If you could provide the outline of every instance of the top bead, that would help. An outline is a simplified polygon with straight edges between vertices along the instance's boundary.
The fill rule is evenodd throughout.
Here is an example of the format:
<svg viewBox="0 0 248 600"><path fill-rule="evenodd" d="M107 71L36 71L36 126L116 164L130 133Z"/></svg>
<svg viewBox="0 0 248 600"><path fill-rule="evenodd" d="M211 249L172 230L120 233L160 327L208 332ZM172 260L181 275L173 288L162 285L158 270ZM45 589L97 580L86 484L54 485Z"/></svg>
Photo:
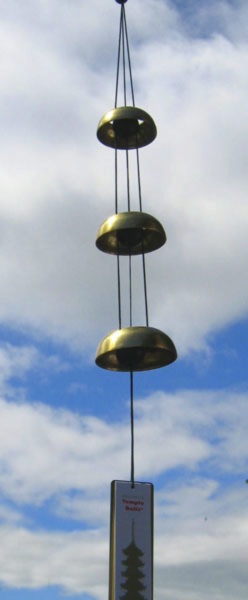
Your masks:
<svg viewBox="0 0 248 600"><path fill-rule="evenodd" d="M120 4L123 4L128 1L126 0L116 0L116 2Z"/></svg>

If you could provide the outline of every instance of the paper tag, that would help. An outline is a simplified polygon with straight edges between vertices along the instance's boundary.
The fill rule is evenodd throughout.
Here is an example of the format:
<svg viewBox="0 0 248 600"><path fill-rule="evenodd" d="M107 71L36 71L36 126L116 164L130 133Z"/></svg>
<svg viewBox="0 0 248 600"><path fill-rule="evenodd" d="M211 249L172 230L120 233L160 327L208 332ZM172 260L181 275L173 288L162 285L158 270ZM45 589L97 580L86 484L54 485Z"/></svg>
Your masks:
<svg viewBox="0 0 248 600"><path fill-rule="evenodd" d="M109 589L109 600L152 600L153 596L153 484L136 482L133 488L131 482L119 481L113 481L111 485L111 514L110 537L110 566Z"/></svg>

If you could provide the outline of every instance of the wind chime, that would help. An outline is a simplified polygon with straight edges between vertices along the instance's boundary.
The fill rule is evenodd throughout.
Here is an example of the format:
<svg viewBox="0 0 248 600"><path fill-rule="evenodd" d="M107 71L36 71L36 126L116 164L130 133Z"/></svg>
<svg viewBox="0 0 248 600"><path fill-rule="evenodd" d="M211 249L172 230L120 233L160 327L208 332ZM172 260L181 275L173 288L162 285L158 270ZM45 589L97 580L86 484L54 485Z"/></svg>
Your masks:
<svg viewBox="0 0 248 600"><path fill-rule="evenodd" d="M149 214L142 212L142 202L139 155L139 149L151 143L155 138L157 133L155 123L149 114L135 105L134 92L125 8L126 0L115 0L121 6L114 108L105 114L98 125L97 136L100 142L114 150L115 162L115 211L100 227L97 235L96 244L101 251L117 256L118 329L114 330L103 339L98 346L96 354L96 364L104 369L130 373L131 445L131 468L130 481L112 481L111 488L110 561L109 600L152 600L153 594L153 484L135 481L134 472L134 421L133 398L133 378L134 372L159 368L170 364L177 359L176 349L171 339L161 331L149 326L145 258L145 254L160 248L166 241L165 231L159 221ZM137 256L141 257L140 265L143 281L145 326L133 325L133 260L138 260ZM129 306L129 326L123 326L122 304L121 269L120 257L127 257L129 286L128 302ZM119 166L120 152L125 162L125 196L126 212L120 211L120 181ZM135 194L131 194L130 175L130 151L135 161L137 185ZM135 198L139 210L132 210ZM118 107L118 100L122 93L122 105Z"/></svg>

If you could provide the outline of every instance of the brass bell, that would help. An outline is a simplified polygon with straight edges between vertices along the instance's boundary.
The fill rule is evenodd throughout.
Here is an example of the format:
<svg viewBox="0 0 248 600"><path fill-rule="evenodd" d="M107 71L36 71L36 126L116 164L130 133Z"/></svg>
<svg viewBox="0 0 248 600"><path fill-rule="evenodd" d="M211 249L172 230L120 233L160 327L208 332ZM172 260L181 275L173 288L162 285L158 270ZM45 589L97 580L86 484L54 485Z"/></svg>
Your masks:
<svg viewBox="0 0 248 600"><path fill-rule="evenodd" d="M105 114L98 125L97 134L98 139L104 144L116 149L133 149L142 147L152 142L155 138L157 133L156 126L150 115L140 108L130 106L121 107L115 108Z"/></svg>
<svg viewBox="0 0 248 600"><path fill-rule="evenodd" d="M144 371L159 368L168 365L176 360L177 356L176 349L173 342L166 334L159 330L154 328L141 326L129 327L116 330L109 334L99 343L96 354L96 364L101 367L108 370L125 372L130 371Z"/></svg>
<svg viewBox="0 0 248 600"><path fill-rule="evenodd" d="M158 220L149 214L135 211L125 212L116 214L106 219L99 228L96 241L96 246L102 251L110 254L121 255L136 255L153 251L161 247L166 241L166 235L164 229Z"/></svg>

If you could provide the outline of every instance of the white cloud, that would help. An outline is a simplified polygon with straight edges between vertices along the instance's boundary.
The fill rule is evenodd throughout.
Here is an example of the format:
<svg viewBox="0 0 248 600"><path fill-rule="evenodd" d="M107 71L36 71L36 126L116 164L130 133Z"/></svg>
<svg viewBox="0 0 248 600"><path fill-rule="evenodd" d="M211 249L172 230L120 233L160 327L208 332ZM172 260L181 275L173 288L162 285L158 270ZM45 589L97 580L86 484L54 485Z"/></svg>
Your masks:
<svg viewBox="0 0 248 600"><path fill-rule="evenodd" d="M22 345L18 346L7 342L0 345L0 393L6 397L22 400L26 399L27 395L26 384L31 371L35 372L36 376L43 377L43 382L52 371L55 374L69 370L71 368L68 362L65 361L56 354L45 355L33 345Z"/></svg>
<svg viewBox="0 0 248 600"><path fill-rule="evenodd" d="M129 423L114 422L110 424L99 418L74 414L68 410L54 409L41 404L20 403L0 401L0 451L1 455L0 482L2 494L18 503L31 503L42 504L46 499L55 498L58 507L60 494L64 508L68 511L68 500L64 494L75 492L71 505L78 513L78 500L82 492L86 494L82 499L83 503L88 501L88 497L97 496L112 479L127 479L129 467ZM169 470L181 468L197 476L201 468L202 475L212 469L215 474L226 473L231 477L238 475L245 479L247 456L246 434L248 417L246 395L223 392L182 392L170 395L161 392L136 402L135 446L136 454L136 478L158 477ZM91 504L92 511L94 507L94 500Z"/></svg>
<svg viewBox="0 0 248 600"><path fill-rule="evenodd" d="M0 528L0 579L4 586L34 588L56 584L69 593L87 593L100 599L107 594L109 494L109 484L112 478L127 478L129 434L129 425L121 422L108 424L100 418L76 415L69 411L52 409L39 404L16 403L2 400L0 404L0 487L5 503L0 510L2 524ZM247 395L223 391L180 391L173 394L157 393L144 399L136 400L136 416L135 435L137 479L155 478L155 593L162 599L188 600L190 592L201 600L206 600L205 578L203 572L208 573L210 590L218 589L219 599L235 597L245 600L244 586L239 577L247 578L243 565L247 557L247 530L248 524L246 475L247 455ZM29 505L42 506L46 501L46 509L54 513L54 531L37 528L34 520L24 524ZM94 529L69 533L56 530L56 516L76 520ZM185 575L185 586L181 586L180 579Z"/></svg>
<svg viewBox="0 0 248 600"><path fill-rule="evenodd" d="M75 593L80 593L84 592L100 598L106 596L108 551L106 536L101 532L77 532L68 534L59 532L49 533L40 531L36 532L31 532L22 528L1 527L0 532L0 580L4 586L23 588L38 588L51 585L60 585L66 592Z"/></svg>
<svg viewBox="0 0 248 600"><path fill-rule="evenodd" d="M6 403L3 399L0 404L1 422L0 448L1 458L0 481L1 489L6 496L18 502L27 502L42 503L45 499L69 489L82 490L94 490L117 476L125 479L129 462L127 450L129 446L129 426L120 423L108 424L95 417L79 417L68 411L60 410L56 411L41 405L35 405ZM208 444L179 425L172 427L166 420L166 416L159 403L154 400L159 418L152 419L152 413L141 410L141 416L137 425L137 463L140 476L147 476L152 473L159 473L165 469L183 465L194 468L198 461L208 457L210 451ZM164 451L164 443L168 444L168 452ZM152 443L156 438L156 445Z"/></svg>
<svg viewBox="0 0 248 600"><path fill-rule="evenodd" d="M27 520L21 512L14 509L7 505L8 504L1 503L0 506L0 521L1 525L3 524L4 526L8 525L14 526L27 521Z"/></svg>
<svg viewBox="0 0 248 600"><path fill-rule="evenodd" d="M1 431L0 444L1 462L0 485L3 493L17 502L25 502L42 503L45 499L69 489L95 488L110 479L118 462L122 473L125 462L125 450L128 440L128 430L119 424L114 428L94 417L81 418L69 412L61 410L55 411L42 405L34 406L22 403L17 405L13 403L9 404L3 401L0 403L1 421ZM115 460L114 465L111 457L114 450ZM95 467L91 468L95 461ZM96 479L96 468L98 475Z"/></svg>
<svg viewBox="0 0 248 600"><path fill-rule="evenodd" d="M22 346L18 347L8 343L0 347L0 381L2 385L8 382L13 376L18 378L22 378L29 370L33 368L38 358L39 353L34 346Z"/></svg>
<svg viewBox="0 0 248 600"><path fill-rule="evenodd" d="M2 144L0 151L0 275L0 323L65 341L81 351L91 352L100 338L117 326L115 260L96 251L94 242L99 223L113 212L113 154L98 143L94 134L100 117L113 104L117 31L119 15L116 3L27 0L21 10L18 1L0 2L2 19L0 27ZM172 335L181 354L192 349L206 348L211 333L247 315L248 296L246 254L247 236L247 128L248 48L246 39L247 3L210 3L206 12L198 7L190 24L183 22L174 6L159 0L137 0L127 5L137 102L153 115L158 127L158 138L152 146L140 152L144 210L158 216L164 224L169 239L165 248L147 258L148 288L151 323ZM58 585L67 593L88 593L100 599L107 596L107 529L110 479L127 478L129 469L129 425L120 421L110 424L101 419L25 402L25 390L14 391L10 384L14 376L22 385L30 370L45 372L70 368L55 355L46 358L32 345L17 348L9 344L0 347L0 385L2 394L13 400L0 402L0 578L3 585L16 588ZM136 402L135 440L137 478L156 480L155 594L161 600L247 599L247 455L247 395L230 392L183 391L172 394L159 393ZM77 520L96 529L72 533L35 529L35 522L25 516L30 505L46 508L55 516ZM145 314L141 301L139 263L135 261L135 319ZM204 41L196 36L206 28Z"/></svg>
<svg viewBox="0 0 248 600"><path fill-rule="evenodd" d="M105 530L99 532L95 531L66 533L38 531L32 532L21 528L1 527L0 532L1 545L0 560L1 581L4 586L34 589L49 585L60 585L67 594L87 593L101 599L107 595L108 549L107 534ZM219 600L236 597L245 600L247 588L247 549L245 528L241 532L242 522L227 521L215 530L190 535L179 534L171 540L171 536L158 534L155 544L155 594L160 598L182 600L194 599L205 600L209 597L209 593ZM234 537L239 540L239 552Z"/></svg>
<svg viewBox="0 0 248 600"><path fill-rule="evenodd" d="M70 493L59 495L59 502L56 497L52 505L53 510L57 516L67 519L71 519L85 523L95 528L105 526L107 522L109 514L110 493L109 486L109 482L105 482L105 485L99 485L97 489L70 494Z"/></svg>
<svg viewBox="0 0 248 600"><path fill-rule="evenodd" d="M162 600L208 600L211 596L218 600L226 599L231 600L236 597L242 600L246 600L247 588L247 559L235 560L229 561L205 561L189 565L164 567L164 565L157 570L157 584L155 588L155 593L158 598Z"/></svg>
<svg viewBox="0 0 248 600"><path fill-rule="evenodd" d="M118 24L118 6L105 6L96 0L90 9L76 3L41 2L37 0L20 12L15 2L2 7L4 16L1 24L2 88L0 106L4 119L5 142L1 150L0 263L1 282L0 299L0 322L65 340L80 349L93 348L101 337L117 326L115 263L113 258L101 255L94 246L96 232L102 220L113 212L113 153L99 144L94 134L102 113L111 107L114 92L116 31L113 20ZM158 126L158 138L154 144L140 152L144 208L163 220L168 236L167 247L148 257L148 288L151 324L166 330L174 338L180 353L205 346L209 333L247 315L247 294L245 253L247 222L246 196L247 178L245 163L247 140L246 112L248 47L242 36L242 17L245 5L238 6L235 35L229 35L227 29L233 27L232 11L225 2L220 5L226 16L225 27L217 13L215 20L215 35L202 40L189 38L175 9L164 3L137 0L128 14L138 104L151 111ZM134 294L140 296L139 277ZM140 302L138 298L136 316L140 314Z"/></svg>
<svg viewBox="0 0 248 600"><path fill-rule="evenodd" d="M156 197L157 204L168 235L168 242L164 251L160 251L154 259L149 257L149 275L156 271L151 291L151 316L161 325L166 322L181 350L200 344L209 332L218 330L229 322L247 315L247 288L245 275L241 276L244 268L244 249L247 224L246 191L247 184L244 160L247 136L245 113L247 78L247 56L245 47L233 44L218 36L211 40L178 43L171 47L150 48L146 56L149 66L153 63L157 65L149 87L149 103L159 116L160 134L156 143L157 151L152 170L155 175L148 183L148 192L145 208L149 206L149 198ZM149 179L148 162L145 166L145 179ZM161 110L161 98L163 98L163 110Z"/></svg>

